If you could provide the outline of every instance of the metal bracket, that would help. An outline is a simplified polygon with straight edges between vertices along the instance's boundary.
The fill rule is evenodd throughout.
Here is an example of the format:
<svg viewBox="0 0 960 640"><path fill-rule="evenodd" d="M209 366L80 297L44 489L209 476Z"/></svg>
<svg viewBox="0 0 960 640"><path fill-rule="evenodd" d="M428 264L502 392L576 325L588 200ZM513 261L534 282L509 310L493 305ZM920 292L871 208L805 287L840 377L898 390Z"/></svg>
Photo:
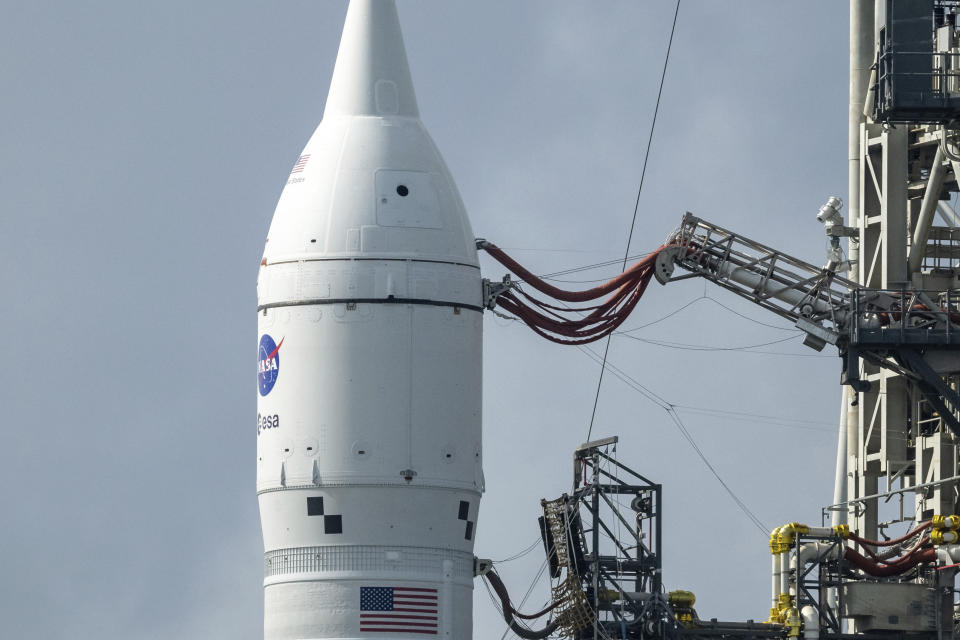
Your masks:
<svg viewBox="0 0 960 640"><path fill-rule="evenodd" d="M856 392L866 392L871 390L871 383L860 378L859 371L859 358L862 354L855 348L849 346L844 350L842 350L840 355L843 363L841 378L841 384L850 386Z"/></svg>
<svg viewBox="0 0 960 640"><path fill-rule="evenodd" d="M654 275L658 282L664 285L670 281L673 274L676 263L685 250L683 247L676 246L663 249L657 254L655 261Z"/></svg>
<svg viewBox="0 0 960 640"><path fill-rule="evenodd" d="M484 306L488 309L493 310L496 306L498 297L517 285L512 281L511 277L508 273L499 282L490 280L485 278L482 280L483 290L483 296Z"/></svg>
<svg viewBox="0 0 960 640"><path fill-rule="evenodd" d="M795 326L806 333L803 341L805 345L815 349L820 352L826 344L836 345L839 339L839 333L829 329L802 316L796 320Z"/></svg>
<svg viewBox="0 0 960 640"><path fill-rule="evenodd" d="M474 576L477 577L485 575L493 570L493 561L490 559L483 559L474 557Z"/></svg>
<svg viewBox="0 0 960 640"><path fill-rule="evenodd" d="M855 227L850 227L839 225L835 225L825 229L826 236L839 238L844 237L851 238L854 242L859 243L859 229Z"/></svg>

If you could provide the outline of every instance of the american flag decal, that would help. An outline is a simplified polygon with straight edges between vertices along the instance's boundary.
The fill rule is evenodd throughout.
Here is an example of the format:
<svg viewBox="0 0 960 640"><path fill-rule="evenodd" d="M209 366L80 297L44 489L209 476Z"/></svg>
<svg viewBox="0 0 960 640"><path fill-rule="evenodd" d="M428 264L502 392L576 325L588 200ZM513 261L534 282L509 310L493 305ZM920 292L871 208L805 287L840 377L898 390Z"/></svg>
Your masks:
<svg viewBox="0 0 960 640"><path fill-rule="evenodd" d="M310 154L305 154L300 156L298 160L295 164L291 172L291 174L299 173L303 171L310 157Z"/></svg>
<svg viewBox="0 0 960 640"><path fill-rule="evenodd" d="M438 598L437 589L400 587L360 587L360 631L370 633L406 633L428 635L437 635L438 625Z"/></svg>

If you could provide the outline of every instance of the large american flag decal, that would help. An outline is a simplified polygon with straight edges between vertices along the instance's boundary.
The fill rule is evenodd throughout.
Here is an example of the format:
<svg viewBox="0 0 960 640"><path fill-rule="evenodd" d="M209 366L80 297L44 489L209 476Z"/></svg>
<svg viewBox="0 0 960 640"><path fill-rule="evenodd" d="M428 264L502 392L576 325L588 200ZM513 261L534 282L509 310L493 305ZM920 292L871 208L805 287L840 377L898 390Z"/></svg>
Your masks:
<svg viewBox="0 0 960 640"><path fill-rule="evenodd" d="M438 598L436 589L400 587L361 587L360 600L360 632L397 633L405 633L429 635L437 635L438 623Z"/></svg>

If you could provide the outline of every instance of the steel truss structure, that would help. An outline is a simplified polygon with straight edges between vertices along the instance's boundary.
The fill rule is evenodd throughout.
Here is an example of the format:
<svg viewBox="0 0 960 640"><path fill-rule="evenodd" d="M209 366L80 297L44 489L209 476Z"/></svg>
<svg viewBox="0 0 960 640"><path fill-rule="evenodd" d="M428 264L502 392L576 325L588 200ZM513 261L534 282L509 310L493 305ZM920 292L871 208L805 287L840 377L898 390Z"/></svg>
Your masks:
<svg viewBox="0 0 960 640"><path fill-rule="evenodd" d="M860 287L901 298L900 308L910 313L922 306L939 314L937 327L898 334L896 327L856 327L856 340L849 352L849 369L870 385L858 388L848 416L846 501L833 507L846 514L851 527L872 538L899 521L918 522L938 514L952 514L958 511L958 454L955 435L960 431L958 387L957 308L960 268L957 217L947 203L958 188L957 178L960 174L954 128L958 113L955 2L851 1L861 24L851 26L875 35L876 48L859 54L874 57L873 81L865 84L866 92L856 96L852 77L851 104L874 100L872 118L850 123L858 144L856 181L852 180L850 225L856 229L858 259L854 276ZM928 16L918 24L926 29L924 47L897 51L896 32L918 11ZM897 82L932 85L926 96L897 93ZM881 504L895 492L901 502L899 512L882 514ZM860 309L870 304L865 294L858 294L852 302ZM913 506L903 502L907 493L914 493ZM869 70L851 60L851 69ZM904 75L912 66L919 66L911 76ZM912 326L905 317L899 327ZM897 55L907 56L898 65ZM944 224L933 224L939 215ZM872 33L876 17L879 29Z"/></svg>
<svg viewBox="0 0 960 640"><path fill-rule="evenodd" d="M555 628L565 637L581 640L631 639L648 640L735 640L786 639L797 636L790 629L800 629L799 623L701 620L693 607L695 599L691 592L664 590L660 520L662 513L663 487L615 459L616 436L582 444L573 455L573 492L545 502L541 528L553 578L563 577L554 589L554 601L560 603L554 614ZM844 527L814 529L795 524L798 533L782 551L794 560L784 566L784 588L790 593L793 612L813 609L813 618L804 622L804 631L821 640L945 640L953 634L954 567L938 568L922 565L891 577L866 577L847 558L849 530ZM900 631L883 628L889 617L884 608L890 598L911 618ZM854 633L844 628L844 619L856 619L861 628Z"/></svg>
<svg viewBox="0 0 960 640"><path fill-rule="evenodd" d="M801 534L797 536L793 550L794 558L799 557L801 549L806 546L816 547L817 552L791 570L790 580L791 590L796 593L796 605L799 610L809 606L813 608L819 621L819 637L826 639L924 640L949 638L953 632L953 573L944 575L930 567L916 569L909 573L891 578L874 578L866 582L845 559L842 552L847 543L840 537L825 538ZM915 597L919 593L920 598L916 605L918 619L927 630L897 631L870 628L869 618L879 617L880 608L872 608L881 597ZM855 634L844 632L843 618L858 619L862 628ZM902 604L901 609L910 609Z"/></svg>
<svg viewBox="0 0 960 640"><path fill-rule="evenodd" d="M663 487L616 460L614 454L618 437L614 437L582 444L573 455L573 492L547 504L565 504L567 509L566 521L571 523L568 539L571 546L583 550L575 570L590 608L595 613L591 621L568 636L584 640L600 640L608 638L649 640L695 638L742 640L785 637L785 627L765 623L705 621L699 619L693 607L693 594L683 591L665 592L663 583L661 522ZM564 552L574 558L577 552ZM545 535L548 550L552 548Z"/></svg>
<svg viewBox="0 0 960 640"><path fill-rule="evenodd" d="M833 238L850 237L848 261L816 267L687 214L674 239L679 246L669 259L694 275L704 277L791 321L807 333L809 346L837 345L842 355L846 437L839 453L841 488L828 510L866 537L874 538L898 523L917 522L960 510L960 459L957 446L960 421L960 218L948 203L960 189L960 7L954 0L851 0L850 189L848 224L826 229ZM672 269L658 261L656 275L662 281L671 279ZM883 513L883 500L898 496L901 508ZM853 265L848 277L837 275Z"/></svg>

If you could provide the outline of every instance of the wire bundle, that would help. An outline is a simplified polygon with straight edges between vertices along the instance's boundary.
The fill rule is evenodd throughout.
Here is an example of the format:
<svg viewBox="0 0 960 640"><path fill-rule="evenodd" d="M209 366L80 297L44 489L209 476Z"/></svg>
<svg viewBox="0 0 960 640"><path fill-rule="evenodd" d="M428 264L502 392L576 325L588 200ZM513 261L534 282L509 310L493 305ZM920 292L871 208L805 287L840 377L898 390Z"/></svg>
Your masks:
<svg viewBox="0 0 960 640"><path fill-rule="evenodd" d="M551 285L522 266L496 245L485 243L480 246L494 259L536 290L557 301L573 303L593 302L605 297L604 301L592 306L568 307L538 299L517 286L512 287L498 296L497 305L521 320L542 337L560 344L581 345L596 341L612 333L623 323L636 306L653 276L656 257L662 246L616 277L599 286L583 291L570 291Z"/></svg>

